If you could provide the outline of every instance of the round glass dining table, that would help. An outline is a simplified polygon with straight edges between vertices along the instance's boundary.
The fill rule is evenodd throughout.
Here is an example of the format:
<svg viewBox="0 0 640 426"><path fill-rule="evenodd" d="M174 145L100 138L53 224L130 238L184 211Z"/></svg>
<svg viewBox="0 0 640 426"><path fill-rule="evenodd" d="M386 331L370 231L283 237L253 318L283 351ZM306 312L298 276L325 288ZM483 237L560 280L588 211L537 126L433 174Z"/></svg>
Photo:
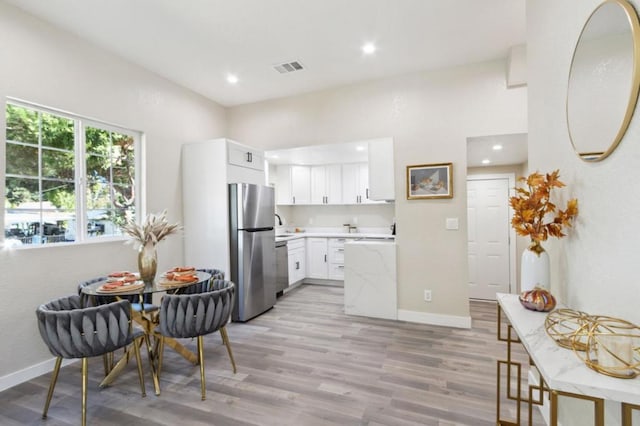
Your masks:
<svg viewBox="0 0 640 426"><path fill-rule="evenodd" d="M107 278L88 285L82 288L83 294L92 297L124 297L130 300L132 296L138 296L142 302L146 294L149 298L152 293L163 292L170 292L207 282L212 276L209 272L196 271L197 280L189 283L174 282L160 276L152 282L146 282L143 287L138 286L128 291L117 291L107 292L99 290L101 286L109 282ZM160 395L158 372L160 367L161 360L158 356L157 339L152 347L149 337L155 337L154 330L158 323L157 309L153 312L145 312L146 303L140 303L140 311L133 310L131 318L143 327L145 334L145 339L149 356L152 376L156 395ZM169 346L195 365L198 361L198 357L175 339L165 337L165 345ZM122 365L120 361L101 382L100 387L108 386L122 369Z"/></svg>
<svg viewBox="0 0 640 426"><path fill-rule="evenodd" d="M100 297L127 296L145 295L160 292L172 292L176 290L200 284L209 280L212 276L210 273L202 271L196 271L197 280L189 283L171 282L165 279L161 276L157 278L152 282L145 282L144 287L138 287L134 288L129 291L113 291L111 292L99 290L101 286L108 283L108 279L97 281L82 288L82 292L86 295Z"/></svg>

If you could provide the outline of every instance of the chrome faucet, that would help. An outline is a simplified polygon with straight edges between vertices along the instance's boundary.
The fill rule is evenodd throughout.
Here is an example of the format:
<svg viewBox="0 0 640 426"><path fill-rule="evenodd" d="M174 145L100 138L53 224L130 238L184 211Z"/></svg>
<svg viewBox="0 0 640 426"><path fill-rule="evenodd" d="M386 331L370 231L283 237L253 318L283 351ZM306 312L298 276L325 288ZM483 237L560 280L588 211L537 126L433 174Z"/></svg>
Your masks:
<svg viewBox="0 0 640 426"><path fill-rule="evenodd" d="M283 223L280 216L276 213L274 213L275 215L278 219L278 223L281 227L283 224Z"/></svg>

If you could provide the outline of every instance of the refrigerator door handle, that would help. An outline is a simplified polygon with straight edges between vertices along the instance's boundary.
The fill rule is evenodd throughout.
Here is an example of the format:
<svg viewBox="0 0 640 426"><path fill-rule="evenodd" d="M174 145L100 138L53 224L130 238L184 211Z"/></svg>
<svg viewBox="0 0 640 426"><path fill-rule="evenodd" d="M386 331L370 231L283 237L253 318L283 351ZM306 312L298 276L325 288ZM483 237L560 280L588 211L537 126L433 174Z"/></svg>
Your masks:
<svg viewBox="0 0 640 426"><path fill-rule="evenodd" d="M260 232L273 230L273 227L264 227L260 228L244 229L241 229L246 232L252 232L250 233L256 232Z"/></svg>

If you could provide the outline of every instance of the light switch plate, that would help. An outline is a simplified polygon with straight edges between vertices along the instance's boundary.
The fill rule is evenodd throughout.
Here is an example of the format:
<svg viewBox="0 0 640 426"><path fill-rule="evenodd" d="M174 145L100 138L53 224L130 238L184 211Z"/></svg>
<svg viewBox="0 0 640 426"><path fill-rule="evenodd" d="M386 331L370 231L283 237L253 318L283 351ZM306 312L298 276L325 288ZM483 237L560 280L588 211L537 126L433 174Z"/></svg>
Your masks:
<svg viewBox="0 0 640 426"><path fill-rule="evenodd" d="M446 218L446 229L449 230L458 230L459 228L459 222L458 218Z"/></svg>

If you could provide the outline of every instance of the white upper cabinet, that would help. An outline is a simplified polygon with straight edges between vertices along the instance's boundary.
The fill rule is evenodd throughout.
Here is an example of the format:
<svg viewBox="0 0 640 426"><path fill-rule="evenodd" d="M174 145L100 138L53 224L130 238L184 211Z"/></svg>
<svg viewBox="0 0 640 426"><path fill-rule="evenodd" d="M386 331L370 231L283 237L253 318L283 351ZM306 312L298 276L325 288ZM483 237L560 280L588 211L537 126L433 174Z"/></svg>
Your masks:
<svg viewBox="0 0 640 426"><path fill-rule="evenodd" d="M311 166L311 204L342 204L342 167L336 163L336 165L316 166Z"/></svg>
<svg viewBox="0 0 640 426"><path fill-rule="evenodd" d="M368 142L368 175L369 199L381 201L395 200L395 184L393 139L388 138Z"/></svg>
<svg viewBox="0 0 640 426"><path fill-rule="evenodd" d="M370 202L369 197L368 179L369 171L367 163L356 163L352 164L346 164L342 165L343 178L342 182L343 194L343 204L361 204Z"/></svg>
<svg viewBox="0 0 640 426"><path fill-rule="evenodd" d="M235 143L235 142L228 144L228 160L229 164L245 167L257 170L264 170L264 155L262 151L249 147Z"/></svg>
<svg viewBox="0 0 640 426"><path fill-rule="evenodd" d="M310 167L306 166L290 165L279 165L277 168L277 204L285 205L286 204L311 204L311 174Z"/></svg>
<svg viewBox="0 0 640 426"><path fill-rule="evenodd" d="M300 204L323 205L345 205L375 203L382 203L395 200L393 138L382 138L364 141L293 148L267 152L266 157L273 160L277 165L276 194L277 204L286 205Z"/></svg>
<svg viewBox="0 0 640 426"><path fill-rule="evenodd" d="M292 204L291 185L291 166L287 165L278 165L276 172L277 179L276 188L276 204L285 205Z"/></svg>

